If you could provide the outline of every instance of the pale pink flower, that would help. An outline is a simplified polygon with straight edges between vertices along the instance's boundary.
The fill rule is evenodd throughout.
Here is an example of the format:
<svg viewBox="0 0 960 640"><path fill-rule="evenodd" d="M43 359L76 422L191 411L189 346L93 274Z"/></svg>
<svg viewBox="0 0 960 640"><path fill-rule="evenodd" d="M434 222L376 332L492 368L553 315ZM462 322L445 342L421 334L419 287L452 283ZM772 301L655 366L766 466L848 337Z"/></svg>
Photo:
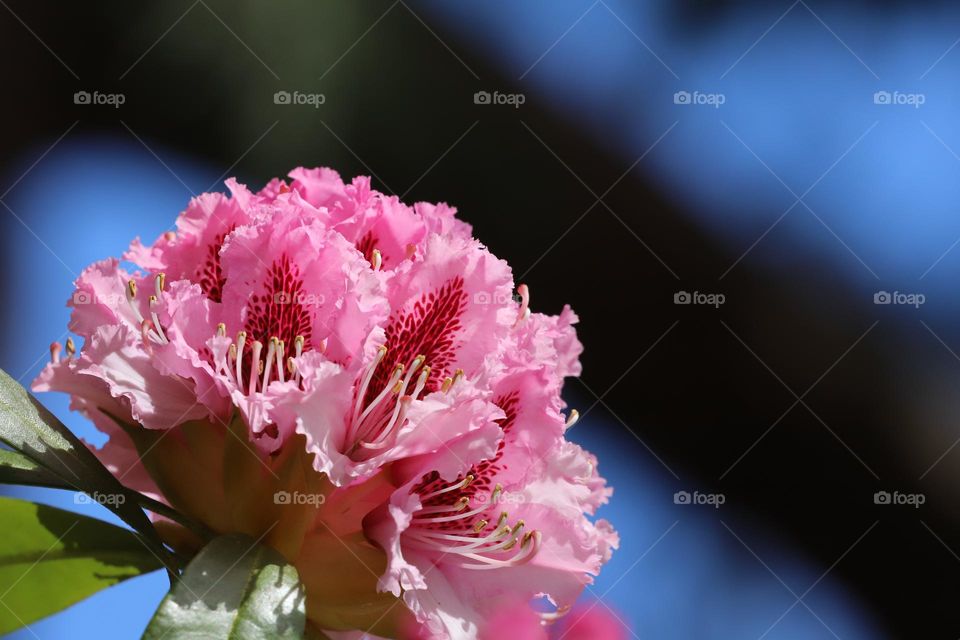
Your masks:
<svg viewBox="0 0 960 640"><path fill-rule="evenodd" d="M631 637L631 633L620 616L604 603L595 601L590 603L580 603L550 627L550 638L566 640L627 640Z"/></svg>
<svg viewBox="0 0 960 640"><path fill-rule="evenodd" d="M514 353L518 360L528 360L528 366L503 368L488 384L494 402L505 414L497 423L502 435L495 452L476 450L478 439L470 436L450 441L442 450L397 464L394 475L410 479L395 492L389 503L367 517L368 534L387 551L389 566L379 585L404 600L435 638L477 638L484 621L510 604L546 595L559 612L567 610L619 543L615 533L606 521L592 522L584 516L606 501L611 492L597 474L595 458L564 438L565 421L561 413L555 360L569 357L556 349L553 357L538 365L526 354ZM560 340L568 349L574 343Z"/></svg>
<svg viewBox="0 0 960 640"><path fill-rule="evenodd" d="M503 608L485 621L478 640L499 640L503 638L514 640L627 640L630 633L621 618L606 604L598 601L586 602L581 601L571 610L558 614L541 616L526 602L519 602L512 606Z"/></svg>
<svg viewBox="0 0 960 640"><path fill-rule="evenodd" d="M174 503L156 487L172 486L162 475L192 473L185 465L141 465L127 429L180 430L186 422L219 435L190 454L214 456L224 428L238 413L260 458L272 465L296 448L310 457L316 478L303 481L327 490L328 505L272 532L301 570L309 592L329 563L313 553L331 532L348 536L366 552L383 558L379 589L402 599L425 634L437 638L474 638L500 607L546 595L559 613L567 610L619 543L609 523L588 519L610 495L593 456L564 438L577 414L566 416L560 394L564 378L580 373L574 313L567 307L557 317L530 312L527 287L515 288L509 266L481 245L449 205L420 203L410 206L374 190L364 176L345 184L332 169L297 169L255 193L231 179L228 194L204 194L192 200L172 230L148 246L135 239L123 258L144 271L130 271L112 258L87 267L76 283L70 329L84 340L83 349L53 347L53 359L34 384L35 390L61 390L111 438L98 454L116 474ZM276 506L260 509L253 503L241 509L191 504L192 514L216 530L237 527L253 535ZM312 611L315 624L347 619ZM217 480L222 458L210 459L212 479Z"/></svg>

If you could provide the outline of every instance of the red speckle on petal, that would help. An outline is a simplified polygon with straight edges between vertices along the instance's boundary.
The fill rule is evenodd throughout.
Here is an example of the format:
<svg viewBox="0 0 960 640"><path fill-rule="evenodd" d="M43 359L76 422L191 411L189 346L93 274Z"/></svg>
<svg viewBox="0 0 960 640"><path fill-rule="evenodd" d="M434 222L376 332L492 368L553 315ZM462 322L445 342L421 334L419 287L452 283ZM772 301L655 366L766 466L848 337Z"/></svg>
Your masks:
<svg viewBox="0 0 960 640"><path fill-rule="evenodd" d="M310 306L323 302L306 293L297 265L293 264L287 256L283 255L271 265L267 273L261 292L251 296L245 326L248 344L257 339L266 346L272 337L277 337L285 343L286 355L292 355L296 336L304 336L304 352L310 348L312 335Z"/></svg>
<svg viewBox="0 0 960 640"><path fill-rule="evenodd" d="M223 289L225 282L222 272L220 261L220 252L224 240L235 228L231 227L215 237L214 241L208 246L205 258L198 268L194 279L201 287L209 299L215 302L221 302Z"/></svg>
<svg viewBox="0 0 960 640"><path fill-rule="evenodd" d="M365 406L387 385L396 364L402 364L407 368L419 354L425 356L425 366L431 367L431 373L425 387L425 394L438 389L453 363L457 345L456 339L461 327L461 317L466 307L467 295L463 289L463 278L456 277L435 290L424 294L406 311L400 311L392 317L386 329L386 339L387 355L379 365L368 388Z"/></svg>

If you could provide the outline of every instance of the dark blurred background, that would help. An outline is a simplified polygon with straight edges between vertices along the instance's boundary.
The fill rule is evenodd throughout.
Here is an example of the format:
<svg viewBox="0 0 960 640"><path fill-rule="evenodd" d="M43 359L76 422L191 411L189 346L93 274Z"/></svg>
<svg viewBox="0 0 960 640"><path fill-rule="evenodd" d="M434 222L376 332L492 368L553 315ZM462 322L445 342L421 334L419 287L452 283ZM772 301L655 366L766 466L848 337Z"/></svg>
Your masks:
<svg viewBox="0 0 960 640"><path fill-rule="evenodd" d="M533 309L553 314L569 302L580 315L584 376L568 386L568 399L585 417L570 434L598 453L617 492L604 514L620 528L624 545L588 595L613 609L639 638L956 638L960 633L960 449L960 300L955 283L960 272L960 87L960 8L950 2L671 2L667 0L306 2L227 1L56 3L1 0L0 66L8 93L0 105L3 148L0 199L2 335L0 365L27 383L40 371L48 342L63 338L72 279L88 262L121 252L134 234L150 239L170 226L189 198L234 175L254 188L298 165L335 167L342 175L371 174L376 187L406 200L448 201L531 290ZM107 625L101 637L126 637L142 628L163 587L158 581L147 596L125 584L78 607ZM73 610L33 627L39 637L56 637ZM111 627L97 611L126 607L130 621ZM65 399L42 398L65 417Z"/></svg>

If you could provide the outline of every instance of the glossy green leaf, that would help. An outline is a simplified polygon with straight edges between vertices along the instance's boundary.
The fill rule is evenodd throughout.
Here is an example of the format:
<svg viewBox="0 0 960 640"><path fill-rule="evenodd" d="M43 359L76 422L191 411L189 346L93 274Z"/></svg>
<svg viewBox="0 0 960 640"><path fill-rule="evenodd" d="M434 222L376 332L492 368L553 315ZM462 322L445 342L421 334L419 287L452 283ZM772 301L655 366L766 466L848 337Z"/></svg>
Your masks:
<svg viewBox="0 0 960 640"><path fill-rule="evenodd" d="M137 537L135 533L95 519L47 506L10 498L0 498L0 519L3 529L0 539L0 635L14 630L67 607L101 590L126 579L160 568L161 564Z"/></svg>
<svg viewBox="0 0 960 640"><path fill-rule="evenodd" d="M296 569L275 551L244 535L229 535L214 539L191 561L183 575L163 601L143 636L144 640L156 640L176 638L232 640L299 639L304 637L305 621L305 594Z"/></svg>
<svg viewBox="0 0 960 640"><path fill-rule="evenodd" d="M142 533L159 557L167 559L168 555L151 523L138 505L137 495L121 485L88 448L54 416L4 371L0 370L0 440L38 467L42 468L55 477L66 487L89 494L136 530ZM24 462L20 460L20 470L0 472L0 480L7 473L21 477L37 470L24 469Z"/></svg>
<svg viewBox="0 0 960 640"><path fill-rule="evenodd" d="M79 488L85 484L89 485L95 474L88 464L88 457L93 457L86 448L62 423L40 404L17 382L0 369L0 439L11 448L21 453L61 478L66 484Z"/></svg>

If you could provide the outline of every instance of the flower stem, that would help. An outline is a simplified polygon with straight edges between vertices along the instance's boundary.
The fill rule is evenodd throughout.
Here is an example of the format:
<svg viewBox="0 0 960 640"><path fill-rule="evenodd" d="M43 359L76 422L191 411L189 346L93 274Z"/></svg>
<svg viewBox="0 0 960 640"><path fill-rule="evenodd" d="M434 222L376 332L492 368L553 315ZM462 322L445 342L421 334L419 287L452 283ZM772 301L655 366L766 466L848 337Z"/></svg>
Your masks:
<svg viewBox="0 0 960 640"><path fill-rule="evenodd" d="M167 518L181 525L200 536L204 541L209 540L212 536L212 532L201 523L180 513L180 512L165 504L142 494L138 493L136 495L139 504L142 508Z"/></svg>

